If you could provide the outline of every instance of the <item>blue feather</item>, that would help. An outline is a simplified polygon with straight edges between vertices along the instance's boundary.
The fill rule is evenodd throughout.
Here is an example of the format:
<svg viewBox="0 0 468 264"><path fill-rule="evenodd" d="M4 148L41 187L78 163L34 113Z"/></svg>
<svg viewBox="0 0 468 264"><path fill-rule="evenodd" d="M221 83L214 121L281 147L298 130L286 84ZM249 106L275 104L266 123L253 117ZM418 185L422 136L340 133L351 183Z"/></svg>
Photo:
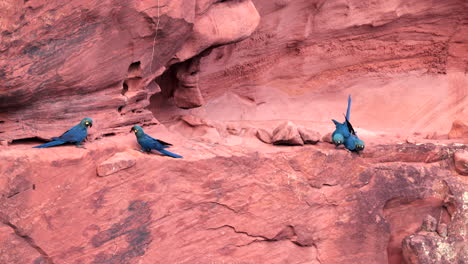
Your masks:
<svg viewBox="0 0 468 264"><path fill-rule="evenodd" d="M160 149L162 150L157 150L161 153L167 156L169 156L175 158L183 158L183 157L177 154L167 151L168 150Z"/></svg>
<svg viewBox="0 0 468 264"><path fill-rule="evenodd" d="M56 141L52 141L41 145L35 146L32 148L45 148L54 146L61 145L67 142L59 140L54 140Z"/></svg>
<svg viewBox="0 0 468 264"><path fill-rule="evenodd" d="M346 115L346 120L348 120L349 122L350 118L351 102L351 95L349 95L348 99L348 103Z"/></svg>

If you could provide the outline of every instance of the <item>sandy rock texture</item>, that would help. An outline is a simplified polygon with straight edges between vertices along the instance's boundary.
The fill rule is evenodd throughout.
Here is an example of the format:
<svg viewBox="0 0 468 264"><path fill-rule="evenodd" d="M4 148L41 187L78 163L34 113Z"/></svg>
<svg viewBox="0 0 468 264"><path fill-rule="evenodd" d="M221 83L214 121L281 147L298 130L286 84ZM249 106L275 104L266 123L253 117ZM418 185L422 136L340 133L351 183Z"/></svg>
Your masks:
<svg viewBox="0 0 468 264"><path fill-rule="evenodd" d="M446 137L454 121L458 119L466 123L468 119L468 11L468 3L463 0L435 1L417 0L364 1L360 0L298 0L294 1L276 0L253 0L261 16L260 25L250 38L241 42L216 48L200 60L199 86L206 105L201 109L183 110L178 108L169 100L158 99L162 94L153 96L154 102L164 102L149 106L160 121L170 120L173 115L190 112L215 120L312 120L329 130L333 125L329 119L341 119L346 109L346 99L349 93L354 97L350 120L361 135L383 132L404 137L416 133L418 137ZM160 85L163 90L171 87ZM329 131L318 131L323 134Z"/></svg>
<svg viewBox="0 0 468 264"><path fill-rule="evenodd" d="M247 38L259 24L259 14L251 1L178 0L138 1L97 1L79 0L70 4L59 1L24 1L9 0L1 2L0 21L0 133L3 141L35 137L46 138L57 136L54 131L69 128L73 122L88 116L96 120L98 135L120 132L120 127L138 123L153 124L158 122L147 108L151 95L160 91L159 85L155 80L171 65L178 63L189 64L197 59L191 60L210 47L234 42ZM183 91L177 93L179 98L193 93L184 92L190 82L184 73L187 69L180 66L180 87ZM186 106L187 102L178 105Z"/></svg>
<svg viewBox="0 0 468 264"><path fill-rule="evenodd" d="M0 264L125 264L158 263L197 264L238 263L345 264L408 263L415 264L467 263L468 167L468 2L464 0L183 0L74 1L0 0ZM367 146L361 154L352 153L328 143L334 128L331 118L342 122L348 94L352 95L351 123ZM95 120L84 149L67 146L45 149L31 149L43 139L57 136L87 116ZM171 149L185 158L177 159L141 153L129 127L139 123L150 135L175 145Z"/></svg>
<svg viewBox="0 0 468 264"><path fill-rule="evenodd" d="M465 150L467 146L423 144L378 145L360 155L337 149L330 143L300 146L276 146L260 143L256 146L208 146L204 143L180 142L173 149L188 158L182 160L137 152L131 136L124 139L107 139L86 144L87 150L68 146L60 148L29 150L27 145L1 151L0 209L2 237L0 248L3 263L143 263L398 263L405 258L424 259L421 243L451 262L409 262L414 263L463 263L466 259L463 248L466 244L466 178L457 173L453 161L453 152ZM134 159L136 164L103 177L98 175L100 165L116 158ZM444 236L435 234L437 227L433 227L428 234L419 232L422 223L430 215L435 221L433 226L446 226ZM174 141L164 133L158 133L166 140ZM401 154L410 149L413 155Z"/></svg>

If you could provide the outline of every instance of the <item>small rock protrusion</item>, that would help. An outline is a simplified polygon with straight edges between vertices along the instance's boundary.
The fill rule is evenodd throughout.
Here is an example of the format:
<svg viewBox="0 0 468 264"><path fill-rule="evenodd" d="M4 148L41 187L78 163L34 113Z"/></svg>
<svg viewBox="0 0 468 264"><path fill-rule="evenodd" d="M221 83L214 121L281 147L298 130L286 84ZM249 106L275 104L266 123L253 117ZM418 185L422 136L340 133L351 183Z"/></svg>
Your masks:
<svg viewBox="0 0 468 264"><path fill-rule="evenodd" d="M261 141L267 144L271 144L272 142L272 137L270 133L264 129L258 129L256 133L256 137Z"/></svg>
<svg viewBox="0 0 468 264"><path fill-rule="evenodd" d="M135 158L124 153L117 153L111 157L100 164L98 165L97 170L97 175L101 177L109 176L110 175L122 170L127 169L132 167L136 164L136 160Z"/></svg>
<svg viewBox="0 0 468 264"><path fill-rule="evenodd" d="M272 140L273 144L282 145L304 145L304 143L298 130L297 125L290 121L286 121L288 122L281 123L273 132Z"/></svg>
<svg viewBox="0 0 468 264"><path fill-rule="evenodd" d="M468 176L468 151L459 151L454 154L454 158L455 168L458 173L462 175Z"/></svg>
<svg viewBox="0 0 468 264"><path fill-rule="evenodd" d="M332 136L331 138L332 133L330 132L326 133L322 138L322 141L325 142L329 143L333 143L332 140Z"/></svg>
<svg viewBox="0 0 468 264"><path fill-rule="evenodd" d="M449 139L453 139L468 138L468 123L465 122L460 120L455 120L452 125L451 130L450 130L448 135Z"/></svg>
<svg viewBox="0 0 468 264"><path fill-rule="evenodd" d="M440 236L445 238L446 236L447 238L448 233L448 229L447 224L443 223L440 223L437 228L437 232Z"/></svg>
<svg viewBox="0 0 468 264"><path fill-rule="evenodd" d="M319 142L320 140L320 134L317 132L307 128L301 127L298 130L301 137L305 145L306 144L315 144Z"/></svg>
<svg viewBox="0 0 468 264"><path fill-rule="evenodd" d="M411 144L416 144L416 142L417 142L415 137L413 136L408 136L406 139L406 143Z"/></svg>
<svg viewBox="0 0 468 264"><path fill-rule="evenodd" d="M421 228L421 230L429 232L436 232L437 226L437 221L433 216L429 215L427 215L425 219L423 221Z"/></svg>

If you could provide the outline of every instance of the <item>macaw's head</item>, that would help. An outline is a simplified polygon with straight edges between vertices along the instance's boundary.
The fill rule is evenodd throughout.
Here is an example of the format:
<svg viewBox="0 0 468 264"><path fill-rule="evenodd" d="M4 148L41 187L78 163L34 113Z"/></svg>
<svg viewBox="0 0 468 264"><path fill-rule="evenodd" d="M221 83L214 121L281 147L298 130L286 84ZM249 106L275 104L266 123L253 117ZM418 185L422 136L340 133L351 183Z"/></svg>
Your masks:
<svg viewBox="0 0 468 264"><path fill-rule="evenodd" d="M335 133L332 138L333 143L337 146L339 146L339 145L344 143L344 139L343 135L339 133Z"/></svg>
<svg viewBox="0 0 468 264"><path fill-rule="evenodd" d="M355 147L356 151L360 151L364 150L365 146L364 142L360 139L357 139L355 142Z"/></svg>
<svg viewBox="0 0 468 264"><path fill-rule="evenodd" d="M143 127L141 127L137 125L133 126L131 130L129 131L134 133L138 136L144 134L144 132L142 128Z"/></svg>
<svg viewBox="0 0 468 264"><path fill-rule="evenodd" d="M87 118L82 119L80 123L80 125L86 127L86 128L91 127L92 127L93 122L92 119L87 117Z"/></svg>

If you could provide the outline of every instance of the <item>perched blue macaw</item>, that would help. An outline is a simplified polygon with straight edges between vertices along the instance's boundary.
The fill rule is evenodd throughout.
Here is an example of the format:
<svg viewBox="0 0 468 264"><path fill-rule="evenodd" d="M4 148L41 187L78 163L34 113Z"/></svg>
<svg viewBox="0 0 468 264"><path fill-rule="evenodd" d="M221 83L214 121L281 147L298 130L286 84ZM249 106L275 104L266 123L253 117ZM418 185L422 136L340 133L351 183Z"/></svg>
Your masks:
<svg viewBox="0 0 468 264"><path fill-rule="evenodd" d="M172 144L153 138L145 133L141 127L137 125L133 126L130 132L134 132L136 136L137 140L137 141L142 148L141 151L144 152L149 152L153 149L161 153L161 154L175 158L183 158L183 157L174 153L165 150L165 148L169 148Z"/></svg>
<svg viewBox="0 0 468 264"><path fill-rule="evenodd" d="M92 127L93 122L91 118L83 118L79 124L73 127L58 137L53 137L52 139L53 141L37 146L33 147L34 148L44 148L51 147L64 144L67 143L74 143L77 147L81 147L81 142L87 137L88 133L87 129L88 127Z"/></svg>
<svg viewBox="0 0 468 264"><path fill-rule="evenodd" d="M335 124L336 128L332 135L332 141L337 147L342 144L344 144L346 138L350 136L350 131L348 127L347 122L341 123L333 119L332 120L334 124ZM351 100L351 95L349 95L348 99L348 103L346 115L345 120L349 120L350 116Z"/></svg>
<svg viewBox="0 0 468 264"><path fill-rule="evenodd" d="M346 138L345 139L345 143L344 141L345 148L351 151L355 151L357 152L362 151L365 147L365 146L364 142L360 139L358 137L354 129L348 119L349 118L345 118L345 123L347 126L350 133L350 136Z"/></svg>
<svg viewBox="0 0 468 264"><path fill-rule="evenodd" d="M354 151L358 152L364 150L365 146L364 142L360 139L354 134L351 134L350 137L346 138L344 144L347 150Z"/></svg>

